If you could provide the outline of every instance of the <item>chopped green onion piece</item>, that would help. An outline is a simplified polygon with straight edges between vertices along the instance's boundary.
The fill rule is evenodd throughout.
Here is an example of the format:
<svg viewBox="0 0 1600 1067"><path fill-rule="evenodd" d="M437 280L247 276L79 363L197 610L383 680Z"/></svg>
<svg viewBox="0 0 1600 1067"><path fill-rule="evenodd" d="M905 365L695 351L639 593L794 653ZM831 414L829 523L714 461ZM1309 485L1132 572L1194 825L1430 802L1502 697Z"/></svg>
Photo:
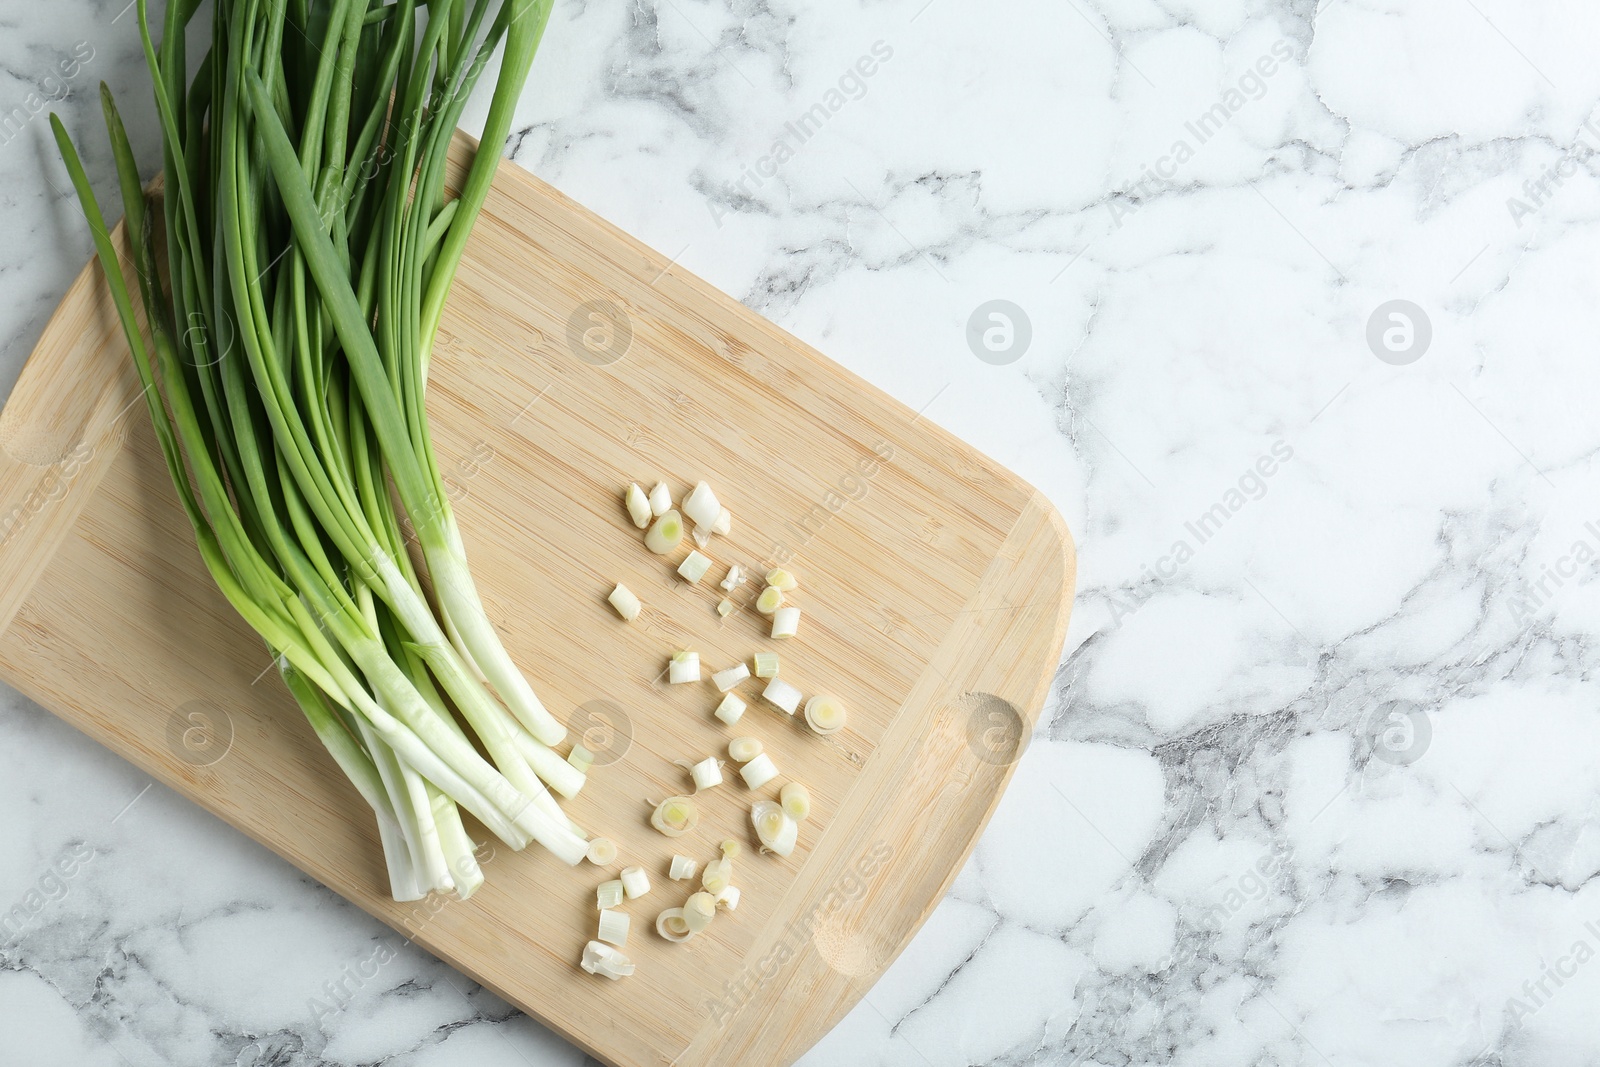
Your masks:
<svg viewBox="0 0 1600 1067"><path fill-rule="evenodd" d="M746 702L730 691L723 698L714 712L715 717L727 725L731 726L737 723L742 716L747 707Z"/></svg>
<svg viewBox="0 0 1600 1067"><path fill-rule="evenodd" d="M802 694L798 688L780 678L773 677L768 683L762 694L763 698L789 715L793 715L799 705Z"/></svg>
<svg viewBox="0 0 1600 1067"><path fill-rule="evenodd" d="M627 621L632 621L638 617L641 611L642 605L638 597L625 586L618 583L607 599L621 617Z"/></svg>
<svg viewBox="0 0 1600 1067"><path fill-rule="evenodd" d="M798 607L780 607L774 614L770 636L774 639L782 639L794 637L797 633L801 612Z"/></svg>
<svg viewBox="0 0 1600 1067"><path fill-rule="evenodd" d="M681 650L674 653L669 661L668 678L669 684L680 684L700 681L700 662L698 652Z"/></svg>
<svg viewBox="0 0 1600 1067"><path fill-rule="evenodd" d="M614 981L632 975L635 971L635 964L627 956L611 946L598 941L589 941L585 947L579 966L589 974L602 976Z"/></svg>
<svg viewBox="0 0 1600 1067"><path fill-rule="evenodd" d="M670 838L675 838L695 828L699 820L699 811L694 802L687 796L674 796L662 801L654 810L651 817L651 824L658 832Z"/></svg>
<svg viewBox="0 0 1600 1067"><path fill-rule="evenodd" d="M764 850L785 857L791 854L797 841L798 823L787 815L779 805L770 801L760 801L753 805L751 819Z"/></svg>
<svg viewBox="0 0 1600 1067"><path fill-rule="evenodd" d="M780 795L780 803L785 814L797 822L804 822L811 812L811 798L808 790L802 783L790 782L783 786Z"/></svg>
<svg viewBox="0 0 1600 1067"><path fill-rule="evenodd" d="M672 509L672 501L669 487L663 482L658 482L649 493L648 500L651 512L655 516L660 516Z"/></svg>
<svg viewBox="0 0 1600 1067"><path fill-rule="evenodd" d="M648 498L637 483L631 483L624 495L625 504L631 520L638 529L646 529L650 524L653 514Z"/></svg>
<svg viewBox="0 0 1600 1067"><path fill-rule="evenodd" d="M747 666L742 662L735 666L712 674L713 683L719 691L725 693L732 689L740 682L750 676L750 672Z"/></svg>
<svg viewBox="0 0 1600 1067"><path fill-rule="evenodd" d="M630 923L628 914L617 910L606 909L599 912L597 940L621 947L626 944Z"/></svg>
<svg viewBox="0 0 1600 1067"><path fill-rule="evenodd" d="M845 709L841 702L830 696L819 695L811 698L805 703L804 714L808 725L818 734L827 735L835 733L844 727L847 718Z"/></svg>
<svg viewBox="0 0 1600 1067"><path fill-rule="evenodd" d="M596 837L588 843L587 857L590 862L598 866L608 866L616 862L619 852L618 847L613 840L603 837Z"/></svg>
<svg viewBox="0 0 1600 1067"><path fill-rule="evenodd" d="M755 605L758 612L762 614L771 615L775 613L783 603L784 599L783 592L775 587L767 586L759 596Z"/></svg>
<svg viewBox="0 0 1600 1067"><path fill-rule="evenodd" d="M700 890L689 897L682 909L683 916L691 933L698 934L708 927L715 916L716 908L714 895Z"/></svg>
<svg viewBox="0 0 1600 1067"><path fill-rule="evenodd" d="M683 512L694 522L709 529L717 523L722 512L722 508L715 495L706 482L700 481L683 503Z"/></svg>
<svg viewBox="0 0 1600 1067"><path fill-rule="evenodd" d="M731 883L733 868L732 860L728 857L724 856L707 864L702 876L702 889L714 895L719 893Z"/></svg>
<svg viewBox="0 0 1600 1067"><path fill-rule="evenodd" d="M689 926L683 908L672 908L659 913L656 923L656 930L661 937L675 943L685 942L694 936L694 932Z"/></svg>
<svg viewBox="0 0 1600 1067"><path fill-rule="evenodd" d="M729 757L737 763L747 763L763 753L763 744L758 738L747 736L733 739L728 746Z"/></svg>
<svg viewBox="0 0 1600 1067"><path fill-rule="evenodd" d="M709 558L697 550L692 550L677 569L677 573L691 584L698 584L713 563Z"/></svg>
<svg viewBox="0 0 1600 1067"><path fill-rule="evenodd" d="M779 770L769 755L762 753L745 763L740 772L748 788L757 789L779 776Z"/></svg>
<svg viewBox="0 0 1600 1067"><path fill-rule="evenodd" d="M628 899L636 899L650 893L651 886L648 875L642 867L635 866L626 868L621 872L620 879L626 895Z"/></svg>
<svg viewBox="0 0 1600 1067"><path fill-rule="evenodd" d="M666 554L676 548L681 542L684 530L681 517L676 510L669 510L659 516L647 532L645 543L648 550L657 554Z"/></svg>
<svg viewBox="0 0 1600 1067"><path fill-rule="evenodd" d="M714 757L709 757L691 766L690 771L697 792L712 788L722 784L721 762Z"/></svg>

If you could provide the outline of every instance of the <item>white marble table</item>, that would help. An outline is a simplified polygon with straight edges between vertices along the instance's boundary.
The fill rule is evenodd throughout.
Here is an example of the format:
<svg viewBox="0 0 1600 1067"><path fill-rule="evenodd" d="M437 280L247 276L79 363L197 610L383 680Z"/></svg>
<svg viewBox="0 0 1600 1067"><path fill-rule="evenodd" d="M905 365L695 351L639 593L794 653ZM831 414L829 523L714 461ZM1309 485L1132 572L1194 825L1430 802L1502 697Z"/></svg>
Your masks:
<svg viewBox="0 0 1600 1067"><path fill-rule="evenodd" d="M1482 0L1223 3L712 0L562 1L519 112L515 160L1022 473L1052 496L1081 540L1081 589L1066 656L1039 731L974 859L910 950L805 1065L1575 1065L1600 1061L1600 884L1599 570L1600 532L1600 183L1595 7ZM0 993L0 1064L577 1065L584 1056L244 839L9 691L0 701ZM90 247L38 110L55 105L87 140L100 190L112 190L93 85L103 77L118 91L148 173L158 145L127 0L2 0L0 16L0 392L5 391ZM1032 338L980 359L966 341L969 316L996 298L1024 310ZM826 117L803 142L784 125L821 103ZM314 1015L308 1003L342 981L342 1012Z"/></svg>

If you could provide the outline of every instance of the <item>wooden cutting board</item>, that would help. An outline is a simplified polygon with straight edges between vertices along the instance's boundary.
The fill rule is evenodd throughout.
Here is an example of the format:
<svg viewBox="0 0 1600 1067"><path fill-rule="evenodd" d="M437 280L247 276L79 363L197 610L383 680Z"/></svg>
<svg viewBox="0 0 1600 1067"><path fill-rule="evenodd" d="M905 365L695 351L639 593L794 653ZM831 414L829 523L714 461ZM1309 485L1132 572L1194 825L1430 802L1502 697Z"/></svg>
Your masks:
<svg viewBox="0 0 1600 1067"><path fill-rule="evenodd" d="M835 1024L897 956L945 892L990 816L1041 706L1062 646L1074 581L1074 548L1060 516L1034 488L951 435L518 168L502 167L450 298L431 373L430 411L446 477L490 613L544 701L602 753L587 788L567 809L584 826L618 839L624 860L649 869L655 891L630 906L635 977L612 984L576 966L595 923L594 887L608 875L587 864L570 870L537 848L492 855L486 886L468 902L392 903L372 822L281 686L262 645L211 586L166 476L98 265L88 266L66 295L0 415L0 677L610 1065L789 1065ZM688 895L664 873L674 846L647 827L651 802L689 789L677 760L720 754L735 734L759 735L786 775L809 785L816 809L788 860L747 852L736 867L743 903L690 944L670 945L653 934L654 915ZM620 504L621 487L663 479L681 496L697 480L710 481L734 515L733 533L707 550L718 565L701 587L690 587L644 547ZM754 679L740 689L752 706L735 731L713 720L714 688L657 681L675 647L697 648L709 673L768 649L780 652L783 676L809 694L828 690L849 707L848 729L824 740L759 701ZM747 582L726 622L714 612L726 566L790 557L804 614L798 639L771 643ZM726 835L748 840L750 792L736 779L702 798L702 827L675 848L705 862ZM625 626L605 603L617 580L642 596L646 613ZM457 138L456 174L474 143Z"/></svg>

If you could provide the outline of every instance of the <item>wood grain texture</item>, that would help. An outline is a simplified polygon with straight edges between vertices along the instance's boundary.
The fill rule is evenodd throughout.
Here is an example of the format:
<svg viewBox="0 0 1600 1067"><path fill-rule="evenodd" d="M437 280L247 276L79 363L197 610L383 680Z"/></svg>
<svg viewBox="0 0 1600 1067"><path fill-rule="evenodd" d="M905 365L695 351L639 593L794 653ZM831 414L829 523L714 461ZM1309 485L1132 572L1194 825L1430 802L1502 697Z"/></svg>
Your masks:
<svg viewBox="0 0 1600 1067"><path fill-rule="evenodd" d="M485 888L470 901L398 905L389 900L373 825L280 686L264 648L209 583L160 461L97 266L85 268L45 333L0 420L0 673L10 684L605 1061L617 1065L790 1064L846 1013L902 949L944 893L992 812L1043 699L1063 642L1075 575L1072 542L1059 516L1032 486L521 170L502 167L452 293L432 365L429 405L442 464L491 615L544 701L605 752L570 814L652 871L654 893L630 904L637 975L616 984L584 975L575 964L594 924L593 889L606 875L587 865L570 870L536 848L492 856ZM785 774L810 786L816 811L788 860L746 852L735 867L744 902L688 945L668 945L651 932L655 915L687 894L664 876L673 846L648 828L650 802L689 788L677 761L721 753L735 734L759 735ZM740 688L752 706L735 731L711 718L715 689L659 683L667 655L678 646L697 648L709 673L769 648L781 653L784 676L808 694L831 691L851 712L847 730L824 740L760 702L754 680ZM620 505L619 487L662 479L676 492L707 479L734 512L734 532L707 550L718 564L700 588L676 579L671 561L648 555ZM801 636L773 644L746 584L726 622L713 611L726 563L756 566L788 555L800 580ZM749 793L736 778L702 798L702 826L674 848L707 860L724 836L749 840ZM619 580L647 604L637 624L622 625L604 601ZM183 736L197 721L212 724L196 749ZM457 168L473 146L458 138Z"/></svg>

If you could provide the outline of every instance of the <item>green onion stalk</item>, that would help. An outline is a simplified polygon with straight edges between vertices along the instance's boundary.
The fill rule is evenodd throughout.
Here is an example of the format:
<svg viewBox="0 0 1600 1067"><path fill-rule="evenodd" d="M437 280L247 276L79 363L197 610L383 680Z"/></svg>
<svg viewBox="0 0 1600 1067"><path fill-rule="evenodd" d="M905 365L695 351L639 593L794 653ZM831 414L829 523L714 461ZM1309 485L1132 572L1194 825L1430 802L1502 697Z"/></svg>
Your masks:
<svg viewBox="0 0 1600 1067"><path fill-rule="evenodd" d="M587 839L556 802L581 790L585 776L554 751L567 732L541 703L501 643L474 584L431 440L425 405L428 362L450 287L487 194L553 0L215 0L209 42L191 78L186 47L199 0L170 0L157 45L145 0L137 0L138 25L162 131L164 184L159 200L145 191L111 93L101 93L125 216L126 259L113 241L76 149L57 116L51 126L85 214L142 387L159 447L207 568L223 594L266 643L303 715L376 816L394 897L407 901L435 891L470 895L483 880L462 810L514 849L535 841L571 865L585 855ZM451 139L464 106L497 48L502 56L481 143L455 196L445 187Z"/></svg>

